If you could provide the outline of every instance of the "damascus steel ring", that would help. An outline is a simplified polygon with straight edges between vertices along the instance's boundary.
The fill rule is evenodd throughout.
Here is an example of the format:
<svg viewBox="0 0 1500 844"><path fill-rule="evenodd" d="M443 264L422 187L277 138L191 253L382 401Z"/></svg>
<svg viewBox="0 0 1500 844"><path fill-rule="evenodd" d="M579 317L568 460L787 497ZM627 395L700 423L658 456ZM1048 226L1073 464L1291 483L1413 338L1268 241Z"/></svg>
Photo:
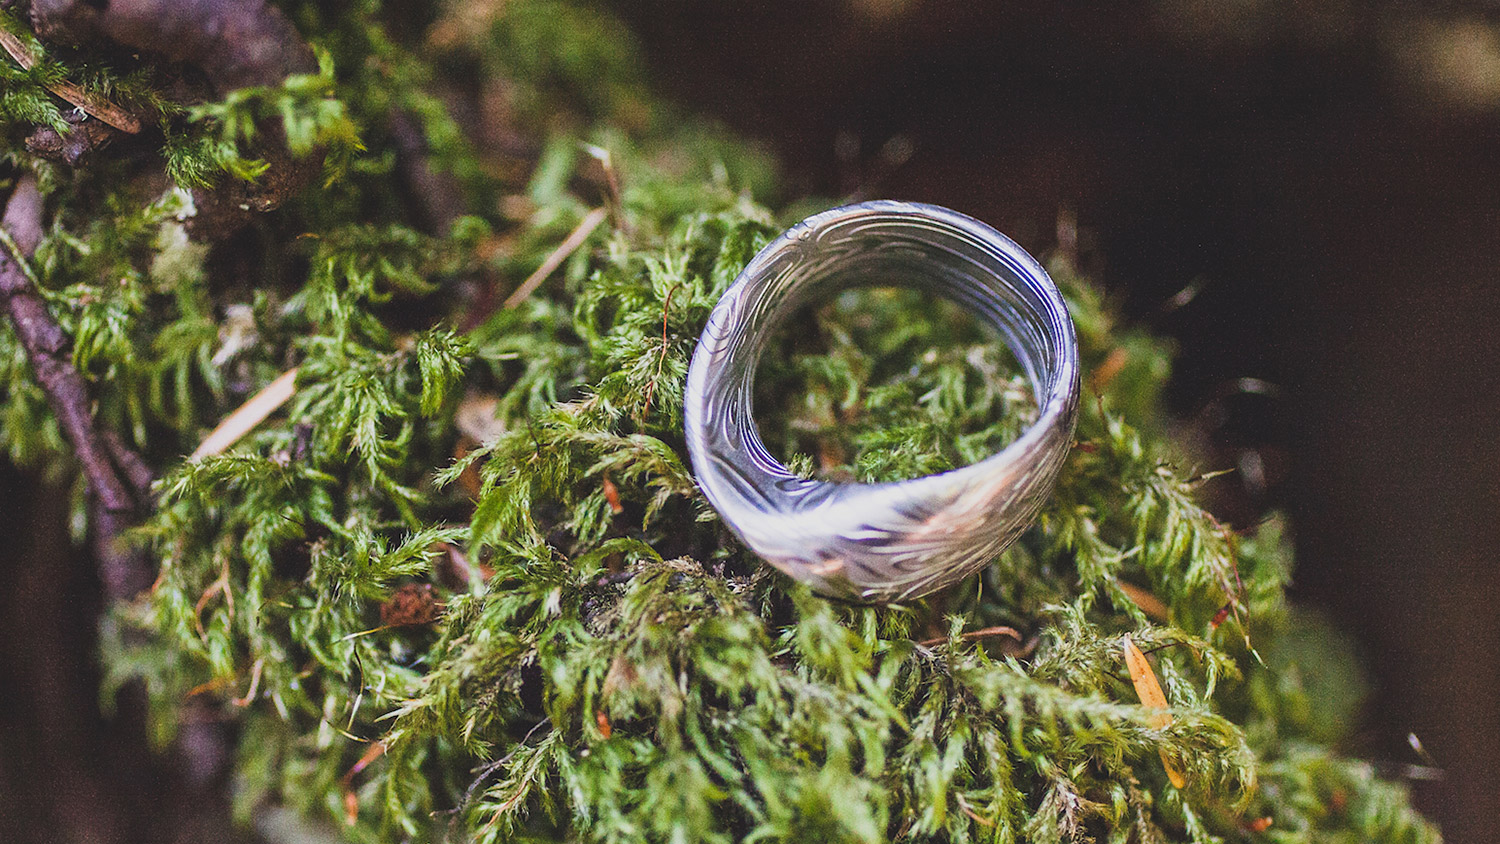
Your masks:
<svg viewBox="0 0 1500 844"><path fill-rule="evenodd" d="M962 579L992 561L1031 524L1051 490L1071 444L1079 393L1079 364L1075 330L1061 295L1040 264L1012 240L970 217L935 205L875 200L822 212L793 226L754 257L714 308L690 363L685 398L686 439L697 482L726 524L765 561L824 595L866 602L912 600ZM915 287L953 300L996 329L1024 368L1038 402L1036 423L1000 452L970 466L906 481L868 485L799 479L766 451L751 413L756 363L778 326L809 300L855 286Z"/></svg>

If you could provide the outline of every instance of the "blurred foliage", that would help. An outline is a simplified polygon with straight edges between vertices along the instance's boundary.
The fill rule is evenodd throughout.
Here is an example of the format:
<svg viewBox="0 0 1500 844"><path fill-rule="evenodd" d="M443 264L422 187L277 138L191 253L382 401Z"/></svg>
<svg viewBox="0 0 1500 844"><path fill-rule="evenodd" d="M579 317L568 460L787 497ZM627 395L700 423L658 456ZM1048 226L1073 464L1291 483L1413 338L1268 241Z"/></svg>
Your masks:
<svg viewBox="0 0 1500 844"><path fill-rule="evenodd" d="M354 10L290 3L289 14L323 51L322 73L164 116L162 164L176 188L110 167L64 174L10 147L8 159L41 171L56 217L32 264L94 390L99 416L164 468L157 513L136 534L161 565L154 589L106 618L102 651L111 689L134 677L148 685L157 737L168 742L188 700L209 706L241 727L234 793L243 816L283 805L339 824L350 840L566 841L1436 841L1399 788L1337 753L1360 688L1347 650L1284 606L1290 547L1274 521L1243 537L1203 512L1154 415L1171 365L1167 347L1119 319L1065 255L1049 262L1079 328L1088 386L1073 452L1035 529L973 581L912 606L851 607L812 596L741 549L694 488L682 450L681 396L690 353L709 311L742 265L786 223L770 209L777 176L763 155L651 99L631 39L602 11L556 0L448 5L423 33L386 31L381 6L368 0ZM762 432L801 471L878 480L937 471L991 454L1023 428L1035 408L1011 361L949 306L879 289L817 304L804 331L768 355L757 384ZM294 152L330 148L328 184L213 251L187 239L188 187L258 175L253 132L277 118ZM65 448L13 334L0 330L3 445L17 463L69 466ZM417 229L397 172L389 115L413 114L434 166L459 184L468 211L442 233ZM213 423L291 366L299 366L295 399L223 455L183 461ZM529 158L484 143L448 111L455 78L540 144ZM538 269L597 204L611 213L535 292L508 309L485 304ZM1122 655L1126 635L1151 655L1172 708L1170 724L1139 704ZM53 120L35 86L66 68L49 62L0 99L6 125ZM416 593L437 600L413 616L399 601ZM1170 784L1164 760L1187 778L1183 789Z"/></svg>

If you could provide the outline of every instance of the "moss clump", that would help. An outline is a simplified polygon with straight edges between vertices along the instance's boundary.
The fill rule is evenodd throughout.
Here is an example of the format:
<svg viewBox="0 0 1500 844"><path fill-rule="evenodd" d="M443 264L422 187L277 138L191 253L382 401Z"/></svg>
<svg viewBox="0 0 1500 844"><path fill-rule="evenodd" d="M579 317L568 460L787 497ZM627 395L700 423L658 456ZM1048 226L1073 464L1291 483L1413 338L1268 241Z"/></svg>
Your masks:
<svg viewBox="0 0 1500 844"><path fill-rule="evenodd" d="M766 207L775 173L747 148L652 101L616 22L570 3L517 0L470 19L439 18L423 43L393 38L374 4L353 15L293 3L290 14L327 53L323 74L170 116L163 160L182 187L256 175L244 128L275 114L291 140L347 149L330 184L212 253L181 236L186 194L142 180L48 173L56 220L34 264L97 395L100 416L165 468L157 511L136 534L161 564L157 586L107 620L104 657L113 679L145 678L164 741L186 699L205 700L240 727L236 795L244 815L284 804L337 823L352 840L827 841L1436 841L1400 791L1331 749L1342 733L1291 666L1306 641L1282 597L1290 560L1275 524L1240 538L1202 510L1152 416L1171 358L1165 346L1117 322L1097 291L1062 258L1050 265L1072 306L1089 372L1096 376L1060 486L1032 532L975 580L912 607L854 607L825 601L771 572L735 543L696 491L683 459L680 400L690 351L713 304L750 256L789 221ZM1022 428L1032 407L1013 370L976 337L951 338L942 308L880 294L830 303L816 314L824 340L766 361L759 424L803 469L875 478L927 473L983 456ZM435 166L455 176L475 212L437 235L418 230L401 194L386 126L393 107L413 113ZM468 141L431 89L459 70L521 94L513 128L546 139L533 165ZM64 450L14 337L0 331L5 446L18 462L55 460ZM299 366L295 399L224 455L182 461L212 423L290 367ZM611 212L534 295L498 311L474 290L510 290L540 265L598 204ZM1173 710L1169 725L1139 705L1122 657L1125 635L1151 654ZM4 120L48 120L24 94L6 94ZM1170 785L1163 759L1186 777L1184 789Z"/></svg>

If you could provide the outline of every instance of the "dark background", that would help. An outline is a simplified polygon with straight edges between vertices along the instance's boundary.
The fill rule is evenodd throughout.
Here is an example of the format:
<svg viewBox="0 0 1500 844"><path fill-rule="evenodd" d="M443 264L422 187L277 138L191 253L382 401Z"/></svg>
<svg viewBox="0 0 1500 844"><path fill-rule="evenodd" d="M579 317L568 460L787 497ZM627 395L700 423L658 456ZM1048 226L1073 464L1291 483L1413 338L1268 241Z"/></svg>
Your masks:
<svg viewBox="0 0 1500 844"><path fill-rule="evenodd" d="M784 162L796 192L878 196L937 202L982 218L1037 252L1055 248L1059 211L1076 216L1087 264L1133 317L1180 341L1172 407L1190 433L1205 434L1215 466L1237 466L1249 448L1267 471L1264 488L1245 473L1215 496L1223 513L1244 526L1272 506L1290 512L1298 555L1294 599L1324 609L1359 642L1374 688L1350 751L1375 760L1392 776L1424 761L1407 743L1415 734L1444 779L1412 782L1417 801L1455 843L1492 841L1500 807L1500 451L1500 297L1500 17L1460 9L1306 0L1177 0L1155 3L976 2L972 0L837 0L797 3L678 3L616 4L635 26L661 92L762 142ZM1202 291L1189 305L1164 315L1161 304L1195 281ZM1240 395L1235 381L1248 376L1274 384L1274 397Z"/></svg>
<svg viewBox="0 0 1500 844"><path fill-rule="evenodd" d="M1412 783L1419 804L1456 843L1492 841L1500 807L1500 514L1500 378L1496 369L1500 308L1500 19L1478 7L1327 0L1174 0L1067 4L1049 0L814 0L748 3L725 0L617 0L641 38L659 91L762 142L787 165L788 195L883 196L938 202L982 218L1039 253L1056 248L1059 213L1077 219L1084 262L1131 316L1180 342L1171 408L1214 466L1250 467L1215 487L1215 506L1236 525L1250 524L1275 507L1291 513L1298 553L1295 599L1324 609L1358 638L1374 689L1349 751L1376 760L1393 776L1412 763L1440 767L1444 779ZM12 528L0 538L0 837L20 829L54 840L224 840L194 829L220 784L148 755L139 736L99 721L92 649L98 589L85 563L55 554L66 542L64 493L7 469L0 470L0 503ZM1167 313L1161 305L1189 284L1201 290L1189 304ZM1261 379L1271 394L1244 394L1241 378ZM1432 759L1414 753L1406 736L1417 735Z"/></svg>

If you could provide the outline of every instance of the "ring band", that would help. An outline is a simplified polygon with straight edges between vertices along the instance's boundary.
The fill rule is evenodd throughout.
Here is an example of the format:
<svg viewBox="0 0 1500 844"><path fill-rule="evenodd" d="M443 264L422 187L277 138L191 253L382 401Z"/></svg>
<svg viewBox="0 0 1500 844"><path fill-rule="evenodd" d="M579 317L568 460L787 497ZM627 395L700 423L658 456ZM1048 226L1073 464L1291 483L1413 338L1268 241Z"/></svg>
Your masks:
<svg viewBox="0 0 1500 844"><path fill-rule="evenodd" d="M715 306L692 358L685 395L685 427L689 454L699 486L725 522L749 548L773 566L825 595L863 601L909 601L958 581L991 562L1032 523L1051 490L1072 442L1079 395L1079 365L1076 335L1061 294L1038 261L1010 239L975 219L935 205L875 200L833 209L799 222L757 254ZM756 363L779 324L812 298L856 286L916 287L952 299L995 327L1018 359L1037 397L1038 420L999 453L972 465L912 480L867 485L799 479L766 451L751 413Z"/></svg>

